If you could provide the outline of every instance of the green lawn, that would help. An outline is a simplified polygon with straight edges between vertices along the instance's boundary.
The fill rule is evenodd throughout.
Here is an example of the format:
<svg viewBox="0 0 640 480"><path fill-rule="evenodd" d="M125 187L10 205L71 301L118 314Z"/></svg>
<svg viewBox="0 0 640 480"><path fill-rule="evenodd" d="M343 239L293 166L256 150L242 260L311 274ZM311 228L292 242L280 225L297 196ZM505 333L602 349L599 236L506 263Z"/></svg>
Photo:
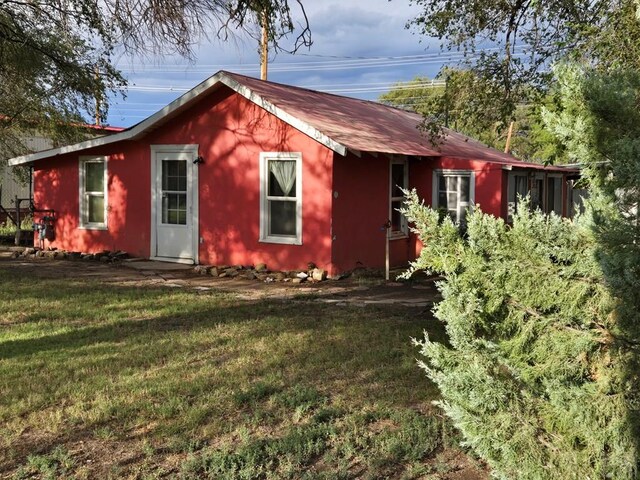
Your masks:
<svg viewBox="0 0 640 480"><path fill-rule="evenodd" d="M409 340L428 330L432 338L444 339L443 327L418 309L343 307L321 304L310 299L251 301L236 299L233 294L105 283L98 279L34 279L7 263L0 265L0 476L11 478L445 478L448 468L443 451L455 450L455 434L430 403L438 394L415 364L416 351Z"/></svg>

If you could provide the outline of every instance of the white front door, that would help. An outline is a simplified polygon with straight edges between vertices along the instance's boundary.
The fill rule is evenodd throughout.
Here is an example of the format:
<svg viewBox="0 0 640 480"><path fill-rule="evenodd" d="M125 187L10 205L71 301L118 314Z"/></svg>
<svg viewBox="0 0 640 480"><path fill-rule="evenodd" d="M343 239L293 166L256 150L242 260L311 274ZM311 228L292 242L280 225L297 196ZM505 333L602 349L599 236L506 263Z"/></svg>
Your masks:
<svg viewBox="0 0 640 480"><path fill-rule="evenodd" d="M191 145L176 145L172 146L154 145L152 149L152 257L161 260L181 262L197 263L197 239L198 235L197 226L197 172L198 164L193 162L197 155L197 146Z"/></svg>

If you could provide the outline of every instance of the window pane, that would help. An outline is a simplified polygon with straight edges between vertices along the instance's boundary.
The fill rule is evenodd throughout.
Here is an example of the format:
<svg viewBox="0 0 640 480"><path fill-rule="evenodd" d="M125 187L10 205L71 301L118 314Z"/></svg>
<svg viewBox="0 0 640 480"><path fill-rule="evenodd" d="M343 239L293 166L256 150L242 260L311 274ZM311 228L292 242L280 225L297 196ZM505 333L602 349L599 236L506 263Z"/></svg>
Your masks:
<svg viewBox="0 0 640 480"><path fill-rule="evenodd" d="M162 160L162 189L168 191L186 192L187 181L186 160Z"/></svg>
<svg viewBox="0 0 640 480"><path fill-rule="evenodd" d="M85 162L85 192L104 192L104 162Z"/></svg>
<svg viewBox="0 0 640 480"><path fill-rule="evenodd" d="M392 164L391 169L391 179L392 197L401 197L404 195L401 189L403 188L406 189L405 180L405 164Z"/></svg>
<svg viewBox="0 0 640 480"><path fill-rule="evenodd" d="M88 223L104 223L104 199L102 196L90 195L87 197L88 217Z"/></svg>
<svg viewBox="0 0 640 480"><path fill-rule="evenodd" d="M457 192L458 188L458 177L456 176L448 176L447 178L446 176L447 182L447 191L453 191Z"/></svg>
<svg viewBox="0 0 640 480"><path fill-rule="evenodd" d="M515 179L515 192L521 196L523 197L527 195L529 193L528 190L528 184L527 177L525 176L516 176ZM517 199L517 195L516 194L516 199Z"/></svg>
<svg viewBox="0 0 640 480"><path fill-rule="evenodd" d="M438 187L440 191L442 191L446 190L446 177L442 175L439 175L438 180Z"/></svg>
<svg viewBox="0 0 640 480"><path fill-rule="evenodd" d="M273 200L269 202L269 235L279 235L296 236L296 201L279 201Z"/></svg>
<svg viewBox="0 0 640 480"><path fill-rule="evenodd" d="M447 204L447 196L446 192L442 191L440 191L438 197L438 207L442 207L446 208Z"/></svg>
<svg viewBox="0 0 640 480"><path fill-rule="evenodd" d="M402 231L403 217L398 211L402 206L403 201L393 201L391 205L392 209L391 216L391 228L392 232L398 232Z"/></svg>
<svg viewBox="0 0 640 480"><path fill-rule="evenodd" d="M296 161L290 160L268 160L267 165L269 178L268 181L268 196L285 197L296 198Z"/></svg>
<svg viewBox="0 0 640 480"><path fill-rule="evenodd" d="M183 225L187 224L187 219L186 215L187 211L187 204L186 193L163 193L162 212L162 223L166 224Z"/></svg>
<svg viewBox="0 0 640 480"><path fill-rule="evenodd" d="M460 179L460 201L463 202L467 203L469 202L470 194L470 177L468 176L461 176Z"/></svg>
<svg viewBox="0 0 640 480"><path fill-rule="evenodd" d="M450 210L456 210L457 212L458 204L458 196L456 192L452 192L447 194L447 208Z"/></svg>

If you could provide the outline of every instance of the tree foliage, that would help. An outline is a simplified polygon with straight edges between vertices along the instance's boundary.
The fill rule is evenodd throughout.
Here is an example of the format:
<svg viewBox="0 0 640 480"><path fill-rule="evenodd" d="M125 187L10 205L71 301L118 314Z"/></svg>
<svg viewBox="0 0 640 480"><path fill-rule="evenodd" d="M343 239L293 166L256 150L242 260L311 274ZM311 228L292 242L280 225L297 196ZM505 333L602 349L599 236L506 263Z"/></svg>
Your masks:
<svg viewBox="0 0 640 480"><path fill-rule="evenodd" d="M476 209L468 218L465 237L449 219L439 220L437 213L421 204L414 192L410 195L406 212L425 247L412 269L426 269L446 275L440 286L444 300L434 308L437 317L445 322L451 345L443 345L426 338L419 343L427 360L421 365L442 392L441 406L462 432L468 445L487 461L498 478L603 478L636 479L638 463L640 309L640 226L638 222L640 159L640 74L619 71L610 74L573 68L558 69L562 110L546 113L546 119L563 141L571 158L584 164L584 174L592 189L586 215L575 221L535 212L522 203L511 226Z"/></svg>
<svg viewBox="0 0 640 480"><path fill-rule="evenodd" d="M540 1L521 0L510 2L499 0L412 0L422 11L409 25L422 34L439 38L442 42L442 48L461 50L465 55L464 66L472 70L482 82L493 86L500 94L484 103L485 108L496 108L495 100L499 101L502 122L506 123L513 118L518 104L529 100L541 91L545 91L551 79L549 65L560 59L588 59L596 67L606 69L613 65L637 69L640 65L640 26L636 20L636 4L634 0L562 0Z"/></svg>
<svg viewBox="0 0 640 480"><path fill-rule="evenodd" d="M282 37L294 31L288 0L167 0L162 2L147 0L57 0L38 2L16 0L9 2L0 2L0 116L0 157L6 158L24 152L23 136L33 130L59 141L67 142L74 139L78 129L69 128L70 124L83 121L87 112L93 113L98 105L99 116L105 118L108 94L122 92L126 81L114 66L113 55L124 51L137 54L177 54L190 57L194 46L203 36L217 36L224 41L234 29L250 28L258 13L269 21L270 40L276 45ZM301 45L310 43L310 33L307 22L294 42L294 49Z"/></svg>
<svg viewBox="0 0 640 480"><path fill-rule="evenodd" d="M625 352L618 349L613 340L617 328L614 313L615 302L602 280L602 271L595 258L596 242L585 222L572 223L552 215L548 217L521 207L510 228L501 220L477 210L468 218L466 239L461 237L456 226L447 218L439 224L437 212L420 205L414 193L407 213L416 226L424 247L415 268L426 268L446 276L440 287L444 299L435 308L435 315L446 324L450 347L430 340L428 336L420 344L427 361L422 364L430 379L438 385L443 399L439 404L463 434L467 445L486 460L498 478L634 478L635 450L632 432L626 418L628 410L624 395L626 384L620 368Z"/></svg>
<svg viewBox="0 0 640 480"><path fill-rule="evenodd" d="M411 81L398 83L388 92L380 96L379 100L386 104L414 111L425 116L424 127L428 128L429 122L451 128L478 140L493 148L504 150L506 143L508 129L503 120L509 113L502 110L502 92L499 85L489 81L484 77L480 77L473 71L445 67L433 81L425 77L417 77ZM549 133L542 120L541 111L543 105L554 111L555 104L553 94L543 96L537 95L536 102L522 103L516 106L512 116L515 127L511 142L510 152L522 159L536 162L557 163L564 159L562 147L554 136Z"/></svg>

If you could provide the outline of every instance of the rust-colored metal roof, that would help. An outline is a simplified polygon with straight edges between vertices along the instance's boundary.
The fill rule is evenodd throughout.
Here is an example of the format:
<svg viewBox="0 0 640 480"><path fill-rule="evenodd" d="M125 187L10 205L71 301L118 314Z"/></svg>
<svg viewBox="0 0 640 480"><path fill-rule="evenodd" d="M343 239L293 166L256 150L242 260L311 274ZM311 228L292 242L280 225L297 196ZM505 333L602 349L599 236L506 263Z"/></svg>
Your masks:
<svg viewBox="0 0 640 480"><path fill-rule="evenodd" d="M510 155L489 147L460 133L447 129L445 138L437 145L432 144L428 136L418 128L423 119L421 115L374 102L335 95L261 80L234 73L223 72L239 83L288 114L304 122L333 140L353 150L367 152L421 156L440 156L490 161L516 167L551 169L555 168L521 161Z"/></svg>
<svg viewBox="0 0 640 480"><path fill-rule="evenodd" d="M197 103L202 97L220 88L229 88L340 154L345 155L347 151L408 155L423 157L442 157L472 159L502 164L507 168L521 168L567 171L566 168L523 162L510 155L488 147L477 141L451 130L445 130L447 135L436 145L418 128L423 118L418 114L373 102L346 97L275 83L224 71L220 71L138 124L123 130L112 128L112 134L71 145L10 159L9 165L24 165L46 158L128 140L140 139L156 128L169 122L178 115Z"/></svg>

